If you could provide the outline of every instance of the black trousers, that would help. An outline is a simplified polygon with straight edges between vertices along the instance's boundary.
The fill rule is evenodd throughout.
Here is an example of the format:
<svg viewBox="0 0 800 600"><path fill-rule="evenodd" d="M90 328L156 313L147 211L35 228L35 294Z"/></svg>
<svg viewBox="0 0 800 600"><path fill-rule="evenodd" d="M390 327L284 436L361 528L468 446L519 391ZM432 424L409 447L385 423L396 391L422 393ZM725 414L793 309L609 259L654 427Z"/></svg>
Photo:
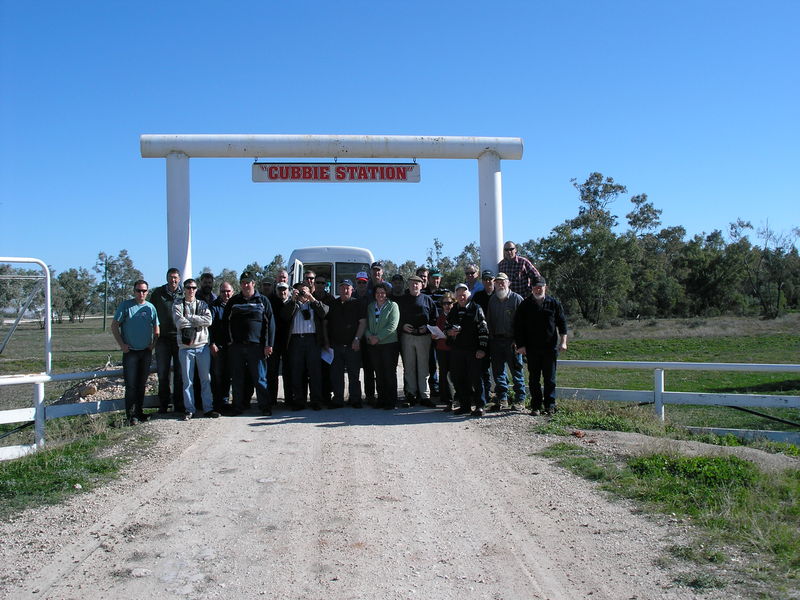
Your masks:
<svg viewBox="0 0 800 600"><path fill-rule="evenodd" d="M310 401L312 406L321 405L321 371L320 348L317 344L315 334L307 334L299 335L293 334L290 338L288 351L292 376L293 396L293 404L301 404L305 396L306 378L302 375L307 372Z"/></svg>
<svg viewBox="0 0 800 600"><path fill-rule="evenodd" d="M375 379L375 372L372 358L372 354L368 349L368 344L365 337L362 337L361 342L361 346L364 351L361 352L362 365L363 369L363 379L365 399L369 403L373 402L376 398Z"/></svg>
<svg viewBox="0 0 800 600"><path fill-rule="evenodd" d="M452 348L450 352L451 357L450 367L456 395L456 400L462 408L473 406L482 409L485 405L483 390L481 360L475 357L476 351L457 348Z"/></svg>
<svg viewBox="0 0 800 600"><path fill-rule="evenodd" d="M140 418L143 413L143 403L147 381L150 371L152 356L152 352L149 348L141 350L130 350L123 354L123 373L125 384L125 404L126 418Z"/></svg>
<svg viewBox="0 0 800 600"><path fill-rule="evenodd" d="M375 381L377 389L378 399L379 406L395 408L397 400L397 368L400 351L399 341L390 343L373 345L369 346L368 352L371 356L375 371Z"/></svg>
<svg viewBox="0 0 800 600"><path fill-rule="evenodd" d="M182 374L180 366L178 345L175 337L164 336L157 339L155 350L156 366L159 388L158 393L161 411L166 411L171 402L175 412L184 413ZM172 370L172 390L170 390L170 366Z"/></svg>
<svg viewBox="0 0 800 600"><path fill-rule="evenodd" d="M541 410L555 405L556 373L558 352L554 350L549 352L535 353L527 353L529 377L529 387L532 399L531 404L531 410ZM543 381L544 389L539 381Z"/></svg>
<svg viewBox="0 0 800 600"><path fill-rule="evenodd" d="M440 401L447 403L453 403L453 396L449 379L450 375L450 350L441 350L437 349L436 354L439 370L439 378Z"/></svg>

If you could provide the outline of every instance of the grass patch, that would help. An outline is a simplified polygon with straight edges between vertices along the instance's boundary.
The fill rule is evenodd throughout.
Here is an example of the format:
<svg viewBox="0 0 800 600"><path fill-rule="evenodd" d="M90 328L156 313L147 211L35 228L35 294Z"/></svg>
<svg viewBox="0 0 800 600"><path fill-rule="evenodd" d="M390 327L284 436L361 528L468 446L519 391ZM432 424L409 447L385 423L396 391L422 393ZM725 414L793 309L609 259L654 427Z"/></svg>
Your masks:
<svg viewBox="0 0 800 600"><path fill-rule="evenodd" d="M689 457L654 454L629 459L625 464L618 465L575 444L557 443L547 448L541 455L557 459L558 464L587 479L600 482L601 488L620 496L634 500L653 513L665 513L689 520L697 526L697 542L690 546L673 546L667 550L672 560L693 562L691 571L679 570L675 582L699 590L718 588L735 581L746 582L747 592L766 598L788 597L800 591L800 546L797 527L800 522L800 470L789 470L777 473L763 472L750 462L734 457L700 456ZM730 560L726 547L748 558L735 562ZM723 578L718 571L721 566L728 574Z"/></svg>
<svg viewBox="0 0 800 600"><path fill-rule="evenodd" d="M657 436L664 436L667 430L661 422L655 418L651 407L630 406L612 402L578 400L574 399L564 399L559 402L558 412L546 422L533 428L536 433L562 435L568 435L572 430L579 429L631 432L635 432Z"/></svg>
<svg viewBox="0 0 800 600"><path fill-rule="evenodd" d="M73 494L88 491L115 476L126 460L125 458L102 458L97 455L104 448L120 440L123 432L107 432L89 436L55 448L49 449L15 460L0 462L0 518L6 518L13 513L35 506L58 503Z"/></svg>

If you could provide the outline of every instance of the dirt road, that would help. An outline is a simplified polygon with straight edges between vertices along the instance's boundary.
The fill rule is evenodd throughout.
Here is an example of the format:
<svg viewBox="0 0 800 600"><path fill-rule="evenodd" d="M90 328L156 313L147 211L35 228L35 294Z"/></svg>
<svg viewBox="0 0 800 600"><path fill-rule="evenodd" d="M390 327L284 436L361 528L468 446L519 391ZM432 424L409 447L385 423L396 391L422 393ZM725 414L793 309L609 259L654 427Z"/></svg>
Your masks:
<svg viewBox="0 0 800 600"><path fill-rule="evenodd" d="M529 434L530 416L506 413L475 420L417 407L393 412L347 409L190 421L159 420L139 426L154 439L120 480L55 508L31 510L0 526L0 597L62 599L227 598L326 599L608 599L695 598L693 591L672 584L672 575L654 564L661 550L684 535L683 525L636 515L626 503L609 501L591 485L531 453L555 440ZM706 591L704 599L723 597Z"/></svg>

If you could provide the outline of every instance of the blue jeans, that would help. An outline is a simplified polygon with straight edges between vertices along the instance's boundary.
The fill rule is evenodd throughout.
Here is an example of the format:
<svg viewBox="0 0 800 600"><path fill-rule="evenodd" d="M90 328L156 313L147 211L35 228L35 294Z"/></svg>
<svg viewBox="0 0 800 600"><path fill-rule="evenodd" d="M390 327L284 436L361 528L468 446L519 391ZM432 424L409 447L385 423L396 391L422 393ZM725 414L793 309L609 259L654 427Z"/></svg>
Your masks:
<svg viewBox="0 0 800 600"><path fill-rule="evenodd" d="M130 350L123 354L123 372L125 384L125 404L126 418L141 417L143 412L143 403L147 379L150 372L152 352L149 348L141 350Z"/></svg>
<svg viewBox="0 0 800 600"><path fill-rule="evenodd" d="M195 405L194 372L196 368L200 382L203 412L208 412L212 410L213 402L210 377L211 353L207 344L199 348L180 348L179 353L183 383L183 395L185 412L194 414L197 410Z"/></svg>
<svg viewBox="0 0 800 600"><path fill-rule="evenodd" d="M496 403L507 401L508 381L506 373L506 364L511 372L516 403L524 404L526 392L522 356L515 352L513 338L491 338L490 343L490 352L493 375L495 381Z"/></svg>
<svg viewBox="0 0 800 600"><path fill-rule="evenodd" d="M334 352L334 359L330 366L333 400L336 405L344 405L344 380L345 368L348 374L348 382L349 400L351 404L357 405L361 404L361 390L360 373L362 357L360 351L353 350L351 344L339 344L331 346Z"/></svg>
<svg viewBox="0 0 800 600"><path fill-rule="evenodd" d="M230 363L233 391L234 407L239 410L243 410L249 407L250 399L245 390L247 382L246 375L250 376L249 382L254 385L259 409L266 410L270 405L267 388L267 366L264 354L264 347L258 343L233 342L228 349L228 354Z"/></svg>

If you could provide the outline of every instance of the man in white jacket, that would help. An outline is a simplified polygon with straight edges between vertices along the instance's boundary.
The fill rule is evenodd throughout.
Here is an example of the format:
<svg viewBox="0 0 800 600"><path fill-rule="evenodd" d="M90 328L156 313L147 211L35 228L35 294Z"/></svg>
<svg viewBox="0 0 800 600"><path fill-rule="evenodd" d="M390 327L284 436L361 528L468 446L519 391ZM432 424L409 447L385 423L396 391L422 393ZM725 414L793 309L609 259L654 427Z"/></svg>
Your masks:
<svg viewBox="0 0 800 600"><path fill-rule="evenodd" d="M208 344L209 338L208 329L212 322L212 315L207 303L196 298L198 285L195 279L187 279L184 283L184 297L176 300L173 306L173 316L178 332L179 360L183 382L183 394L185 411L184 420L190 420L195 413L194 372L196 368L201 385L201 393L204 416L216 419L220 414L213 410L213 400L210 382L210 372L211 356Z"/></svg>

